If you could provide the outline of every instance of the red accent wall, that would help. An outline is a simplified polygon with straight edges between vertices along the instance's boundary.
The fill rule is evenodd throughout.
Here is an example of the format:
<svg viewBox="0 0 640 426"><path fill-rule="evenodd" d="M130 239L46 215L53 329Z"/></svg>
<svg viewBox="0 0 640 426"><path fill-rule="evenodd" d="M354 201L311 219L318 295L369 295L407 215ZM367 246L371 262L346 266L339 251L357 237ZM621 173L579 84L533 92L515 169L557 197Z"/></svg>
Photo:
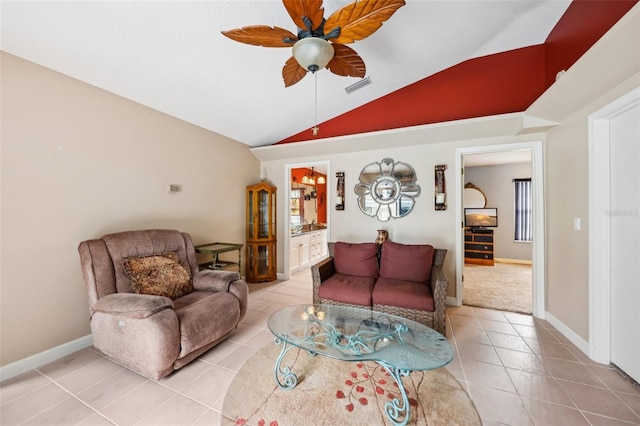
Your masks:
<svg viewBox="0 0 640 426"><path fill-rule="evenodd" d="M307 129L279 142L280 144L436 123L469 118L524 111L555 81L556 72L567 69L640 0L574 0L550 34L545 44L533 46L474 59L463 62L325 122L320 124L320 132L316 137Z"/></svg>
<svg viewBox="0 0 640 426"><path fill-rule="evenodd" d="M316 184L317 206L317 223L327 223L327 193L326 184L324 184ZM295 168L291 170L291 179L292 183L296 179L297 183L301 183L302 179L305 174L309 174L313 171L308 168ZM327 181L327 176L314 170L315 176L324 176L325 182ZM305 193L310 195L312 187L305 185Z"/></svg>

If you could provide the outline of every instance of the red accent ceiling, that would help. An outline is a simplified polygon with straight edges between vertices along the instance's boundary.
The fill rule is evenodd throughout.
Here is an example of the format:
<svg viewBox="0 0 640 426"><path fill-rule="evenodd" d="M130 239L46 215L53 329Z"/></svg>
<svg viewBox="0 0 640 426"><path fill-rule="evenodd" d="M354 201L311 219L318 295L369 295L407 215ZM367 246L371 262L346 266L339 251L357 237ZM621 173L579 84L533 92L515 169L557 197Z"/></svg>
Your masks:
<svg viewBox="0 0 640 426"><path fill-rule="evenodd" d="M640 0L574 0L543 44L468 60L320 124L320 134L314 137L309 129L282 140L279 144L304 141L470 118L525 111L554 81L556 73L571 66L580 57L625 14Z"/></svg>
<svg viewBox="0 0 640 426"><path fill-rule="evenodd" d="M546 57L546 81L547 87L551 86L555 80L557 72L569 68L623 16L636 4L639 0L614 0L604 1L582 0L574 0L545 41Z"/></svg>

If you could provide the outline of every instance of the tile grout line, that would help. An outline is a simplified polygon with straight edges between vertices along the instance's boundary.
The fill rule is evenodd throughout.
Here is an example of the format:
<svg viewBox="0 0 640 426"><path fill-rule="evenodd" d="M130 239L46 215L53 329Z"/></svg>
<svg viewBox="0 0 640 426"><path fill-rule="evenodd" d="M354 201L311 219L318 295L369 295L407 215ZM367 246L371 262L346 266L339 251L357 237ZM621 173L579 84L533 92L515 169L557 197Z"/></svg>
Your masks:
<svg viewBox="0 0 640 426"><path fill-rule="evenodd" d="M106 416L97 409L93 407L79 397L56 380L48 377L44 373L40 372L42 374L50 380L59 388L69 395L73 399L90 409L93 413L98 415L108 421L109 423L114 424L112 420ZM39 413L35 415L30 418L31 419L50 410L66 401L65 399L59 403L54 405ZM83 367L79 370L81 370L89 366L94 363L91 363ZM92 386L90 386L81 390L83 391L87 389ZM92 416L89 416L83 420L86 420ZM28 419L21 423L21 424L29 420ZM109 377L118 374L115 373ZM67 375L60 377L63 378L67 376ZM106 380L106 378L102 380L100 381Z"/></svg>
<svg viewBox="0 0 640 426"><path fill-rule="evenodd" d="M446 315L446 319L448 320L452 335L454 344L454 350L457 355L460 366L465 384L466 390L470 397L471 399L471 392L469 387L468 382L464 368L460 359L460 353L458 348L457 341L449 315L445 310ZM445 326L445 331L446 329L446 324Z"/></svg>
<svg viewBox="0 0 640 426"><path fill-rule="evenodd" d="M499 355L496 353L501 363L501 366L508 378L515 391L515 394L520 402L524 411L529 419L531 424L535 426L535 422L529 410L524 402L522 395L520 395L519 391L507 369ZM481 321L480 323L486 335L487 331ZM491 346L493 347L495 352L495 347L491 341L491 339L489 339L492 344ZM512 325L511 324L507 317L504 318L507 319L508 324ZM527 342L522 338L526 345ZM474 308L473 312L476 313ZM517 332L514 327L515 332Z"/></svg>
<svg viewBox="0 0 640 426"><path fill-rule="evenodd" d="M511 378L511 375L507 372L510 379L523 406L533 425L535 425L535 421L531 412L525 403L524 398L527 398L535 400L548 404L564 407L578 411L588 424L591 424L582 411L575 402L558 383L557 379L553 374L544 364L541 359L542 355L542 348L540 354L537 354L529 341L525 339L515 327L514 328L519 336L525 343L532 353L540 362L545 371L549 373L549 375L543 375L551 378L558 386L563 393L570 400L574 407L571 407L540 399L529 396L522 395ZM538 341L542 339L535 338ZM535 339L530 337L530 340ZM509 321L510 324L514 324ZM505 371L507 368L505 365ZM535 372L530 374L536 374ZM535 328L534 324L533 328Z"/></svg>
<svg viewBox="0 0 640 426"><path fill-rule="evenodd" d="M560 378L556 377L550 370L549 375L574 405L574 407L569 407L565 405L529 397L528 398L555 405L574 409L579 412L588 423L592 424L585 415L584 412L616 420L625 421L620 419L602 414L588 411L580 409L574 400L562 387L558 381L559 379L571 383L579 384L579 385L592 387L598 389L606 389L625 405L628 409L640 419L637 413L618 395L615 392L607 383L594 373L593 374L603 386L602 387ZM586 363L583 362L575 356L566 343L561 341L543 324L544 329L548 331L556 340L548 342L558 343L576 358L575 361L556 357L549 356L546 358L551 358L574 363L582 365L591 371ZM542 346L540 356L535 352L531 346L530 342L523 337L516 328L519 335L531 350L534 355L538 358L542 358ZM519 397L520 397L522 403L531 418L531 415L526 407L523 400L524 396L520 394L512 381ZM548 371L547 367L543 363L543 367ZM545 339L539 339L535 338L539 341ZM512 326L514 324L509 321ZM534 338L530 338L532 341Z"/></svg>

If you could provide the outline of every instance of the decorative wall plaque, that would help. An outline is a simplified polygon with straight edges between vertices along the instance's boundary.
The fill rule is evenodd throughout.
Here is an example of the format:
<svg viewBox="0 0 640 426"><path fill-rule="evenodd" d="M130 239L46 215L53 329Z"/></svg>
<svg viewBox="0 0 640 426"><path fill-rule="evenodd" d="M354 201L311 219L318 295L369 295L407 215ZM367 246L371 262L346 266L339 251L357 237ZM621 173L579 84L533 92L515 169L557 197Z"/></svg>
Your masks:
<svg viewBox="0 0 640 426"><path fill-rule="evenodd" d="M345 192L345 172L336 172L337 183L336 200L336 205L335 210L344 210L345 204L345 198L344 200Z"/></svg>
<svg viewBox="0 0 640 426"><path fill-rule="evenodd" d="M445 175L446 165L436 165L435 168L435 210L446 210L446 192Z"/></svg>

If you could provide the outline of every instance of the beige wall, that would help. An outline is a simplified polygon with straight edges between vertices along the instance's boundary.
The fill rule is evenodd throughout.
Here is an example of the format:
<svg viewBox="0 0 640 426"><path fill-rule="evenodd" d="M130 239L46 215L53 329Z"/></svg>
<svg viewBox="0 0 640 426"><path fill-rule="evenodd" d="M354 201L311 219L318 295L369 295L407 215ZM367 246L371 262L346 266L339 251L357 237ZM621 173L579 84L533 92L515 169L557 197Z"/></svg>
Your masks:
<svg viewBox="0 0 640 426"><path fill-rule="evenodd" d="M116 231L159 227L177 229L191 233L195 244L216 240L245 242L245 186L258 181L260 173L258 162L247 146L2 52L1 171L1 240L2 254L1 277L1 365L5 365L90 334L86 291L80 269L77 248L80 241ZM182 185L182 192L167 193L169 183Z"/></svg>
<svg viewBox="0 0 640 426"><path fill-rule="evenodd" d="M547 142L545 146L546 188L546 263L547 310L585 340L589 340L589 278L588 269L589 255L588 180L589 176L588 161L588 116L604 106L635 88L640 87L640 72L584 106L547 133ZM573 219L580 218L582 231L574 231L573 226Z"/></svg>
<svg viewBox="0 0 640 426"><path fill-rule="evenodd" d="M360 148L359 152L336 154L320 154L320 144L314 143L286 149L296 154L288 158L274 148L254 150L278 185L283 183L283 170L286 164L309 160L330 160L330 178L337 171L346 171L347 208L344 212L331 211L329 220L331 227L330 240L373 241L377 228L388 228L392 240L409 243L427 241L451 251L455 250L455 218L456 200L450 196L454 177L452 169L455 159L455 149L462 146L487 145L533 140L544 140L545 200L545 310L555 318L576 343L587 342L589 338L588 161L588 115L640 85L640 3L606 34L526 111L526 121L552 127L541 135L525 135L529 130L525 128L520 137L491 137L503 133L505 129L488 119L482 133L472 120L458 125L452 123L407 129L401 132L361 135L324 142L335 152L348 152L354 144ZM410 163L416 170L423 191L413 212L405 219L382 223L361 214L357 208L353 190L359 171L367 162L380 160L386 156ZM448 208L445 212L433 211L433 168L434 164L447 164ZM449 277L449 296L455 295L455 253L450 252L445 263L445 271ZM573 217L581 217L582 231L573 231ZM385 148L398 143L398 149ZM305 158L305 150L314 154ZM283 258L279 251L279 265Z"/></svg>
<svg viewBox="0 0 640 426"><path fill-rule="evenodd" d="M55 73L3 54L2 59L2 172L1 241L2 257L1 328L3 365L88 334L88 309L76 249L79 241L117 230L152 227L173 227L192 233L196 243L217 239L244 241L244 185L255 182L259 175L257 162L243 145ZM345 211L336 211L333 184L329 188L331 240L373 241L377 228L389 229L392 241L428 242L454 251L456 200L450 196L446 212L433 211L433 165L447 164L448 195L453 192L455 148L545 139L546 310L582 339L588 340L588 197L587 116L640 84L638 45L640 37L640 4L631 11L527 111L529 116L559 123L545 134L495 138L491 127L469 125L459 129L434 124L426 130L408 128L400 133L356 136L342 140L276 148L290 153L286 159L268 160L272 148L252 152L263 160L268 179L279 187L278 208L280 223L284 224L285 165L329 160L331 178L337 170L347 172L347 202ZM414 165L423 191L413 212L405 219L381 223L358 212L352 188L363 165L388 157ZM278 271L284 272L284 226L279 226ZM445 268L451 283L455 280L455 253L448 254ZM356 138L362 149L351 153L341 147ZM166 194L167 183L183 184L182 193ZM582 232L572 231L573 217L582 217ZM319 146L328 146L330 154L318 154ZM455 285L450 283L449 296L454 294Z"/></svg>
<svg viewBox="0 0 640 426"><path fill-rule="evenodd" d="M546 292L545 309L582 339L588 341L589 308L588 303L588 169L587 140L588 115L640 84L639 73L586 104L545 134L463 140L455 142L427 143L426 131L414 130L394 134L362 135L343 140L345 145L358 141L363 146L378 146L377 140L414 140L415 146L368 150L350 153L303 156L262 162L271 182L285 189L285 172L287 165L316 161L328 161L330 166L329 179L329 241L374 241L378 229L388 229L391 240L404 243L429 243L449 250L445 263L445 271L449 279L448 296L455 296L456 269L455 264L455 209L459 207L454 195L456 175L454 169L456 148L464 147L543 140L545 153L545 253L546 269L545 286ZM386 157L409 163L415 169L422 191L412 212L405 218L382 222L361 213L357 206L354 188L361 170L368 163L381 160ZM447 164L447 211L435 211L433 207L434 169L435 164ZM344 211L335 211L335 174L338 170L346 173L346 206ZM283 244L278 243L278 271L284 271L285 252ZM279 241L283 241L287 218L283 213L279 218ZM278 212L287 212L282 190L278 198ZM582 218L582 231L573 231L573 217ZM309 145L311 151L315 145Z"/></svg>
<svg viewBox="0 0 640 426"><path fill-rule="evenodd" d="M262 162L262 166L271 181L280 188L286 188L286 168L301 162L329 161L328 188L329 209L328 213L329 241L374 242L378 229L388 230L390 240L410 244L428 244L448 250L444 268L449 280L448 296L455 296L456 281L456 210L459 204L455 196L456 179L461 179L455 169L457 148L475 146L537 141L541 140L541 135L512 136L439 143L422 144L426 139L423 132L413 130L394 134L364 135L345 141L345 145L357 139L364 146L376 146L378 140L395 141L402 139L407 143L414 142L413 146L366 150L357 152L285 159ZM382 222L361 212L357 205L357 196L354 191L361 170L369 163L378 162L387 157L397 161L406 162L414 168L421 191L411 212L405 217ZM445 174L447 193L447 210L439 211L434 210L434 165L447 164ZM345 210L335 211L335 172L345 172ZM285 190L278 192L278 211L283 213L278 216L278 229L279 241L283 241L287 227ZM286 250L282 243L278 243L278 272L285 271Z"/></svg>

